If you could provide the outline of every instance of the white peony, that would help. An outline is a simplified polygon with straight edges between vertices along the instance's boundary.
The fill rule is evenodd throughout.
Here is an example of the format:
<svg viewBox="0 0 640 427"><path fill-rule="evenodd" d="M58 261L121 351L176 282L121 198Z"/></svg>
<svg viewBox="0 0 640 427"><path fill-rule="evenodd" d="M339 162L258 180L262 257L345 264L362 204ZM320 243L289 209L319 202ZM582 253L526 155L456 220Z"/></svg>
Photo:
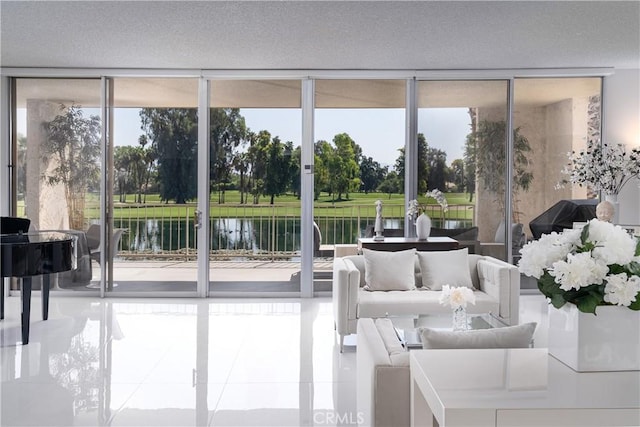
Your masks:
<svg viewBox="0 0 640 427"><path fill-rule="evenodd" d="M575 249L577 242L579 242L579 233L574 233L560 234L553 232L549 234L542 235L539 240L529 242L522 248L520 252L522 256L518 265L521 272L526 275L538 279L544 274L544 270L548 269L556 262L565 259L570 252Z"/></svg>
<svg viewBox="0 0 640 427"><path fill-rule="evenodd" d="M554 277L560 288L566 291L573 289L579 289L594 284L601 284L609 270L606 264L593 258L590 252L584 252L576 254L568 254L566 262L562 260L553 263L552 268L549 269L549 273Z"/></svg>
<svg viewBox="0 0 640 427"><path fill-rule="evenodd" d="M605 287L604 301L609 303L621 306L628 306L635 301L637 296L640 291L640 277L636 276L628 277L626 273L622 273L618 274L607 276L607 283Z"/></svg>
<svg viewBox="0 0 640 427"><path fill-rule="evenodd" d="M636 244L635 239L631 238L625 229L607 222L592 219L589 223L589 241L593 242L596 246L593 251L593 257L600 260L608 265L612 264L625 265L629 263L634 259Z"/></svg>
<svg viewBox="0 0 640 427"><path fill-rule="evenodd" d="M539 288L558 308L565 302L576 304L583 302L581 310L594 313L597 305L604 303L636 308L640 298L640 275L636 274L640 260L640 256L635 255L637 240L622 228L594 218L589 222L585 229L573 229L558 233L543 235L538 241L530 242L521 251L522 257L519 263L519 269L523 274L540 279L548 272L557 286L545 286L546 282L539 282ZM576 293L568 291L579 290L590 286L589 292ZM584 244L582 240L582 232L586 232Z"/></svg>
<svg viewBox="0 0 640 427"><path fill-rule="evenodd" d="M467 287L451 287L448 285L444 285L439 299L440 304L444 305L448 305L455 309L459 307L467 308L467 303L475 304L476 300L475 294L474 294L472 289Z"/></svg>

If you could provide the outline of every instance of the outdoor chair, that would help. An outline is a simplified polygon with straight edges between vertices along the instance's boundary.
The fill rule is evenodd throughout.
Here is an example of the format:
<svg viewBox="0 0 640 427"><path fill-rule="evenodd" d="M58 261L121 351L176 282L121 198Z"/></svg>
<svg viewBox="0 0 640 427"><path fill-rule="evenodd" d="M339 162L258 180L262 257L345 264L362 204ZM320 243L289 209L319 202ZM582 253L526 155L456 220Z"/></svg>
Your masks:
<svg viewBox="0 0 640 427"><path fill-rule="evenodd" d="M90 253L91 258L100 264L100 260L102 249L102 243L100 237L100 224L92 224L86 232L87 243ZM112 241L112 249L111 254L114 259L118 252L119 244L121 238L126 229L122 228L114 228L111 243Z"/></svg>
<svg viewBox="0 0 640 427"><path fill-rule="evenodd" d="M100 265L100 261L102 250L102 242L100 236L100 224L92 224L86 232L87 243L90 253L90 258L95 261ZM111 242L112 246L111 253L113 259L118 254L119 243L121 238L126 229L120 228L114 228ZM97 289L100 287L99 283L91 283L85 286L88 288ZM113 287L118 286L114 282Z"/></svg>
<svg viewBox="0 0 640 427"><path fill-rule="evenodd" d="M491 256L505 261L505 226L503 220L499 225L495 233L494 242L481 243L481 254L487 256ZM522 223L512 223L512 253L514 264L520 259L520 250L526 242L526 235L523 229L524 227Z"/></svg>
<svg viewBox="0 0 640 427"><path fill-rule="evenodd" d="M334 257L334 249L335 249L333 245L322 245L322 234L319 227L315 221L313 222L314 229L314 257Z"/></svg>

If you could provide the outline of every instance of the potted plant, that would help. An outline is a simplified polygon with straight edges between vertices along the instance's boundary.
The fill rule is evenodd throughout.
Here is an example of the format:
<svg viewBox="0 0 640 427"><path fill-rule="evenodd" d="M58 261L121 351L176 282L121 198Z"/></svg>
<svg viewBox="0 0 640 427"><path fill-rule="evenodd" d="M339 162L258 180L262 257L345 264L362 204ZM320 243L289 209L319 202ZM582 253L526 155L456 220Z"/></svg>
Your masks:
<svg viewBox="0 0 640 427"><path fill-rule="evenodd" d="M427 239L430 234L431 226L431 220L427 214L427 204L420 204L417 199L414 199L409 202L406 214L409 218L415 218L415 221L417 237L422 240ZM441 206L443 212L448 211L448 203L443 193L439 189L435 189L424 194L426 197L435 199L437 203Z"/></svg>
<svg viewBox="0 0 640 427"><path fill-rule="evenodd" d="M537 279L539 290L549 299L549 353L578 371L605 370L640 370L640 335L638 331L640 320L640 243L625 230L608 222L592 219L581 229L570 229L560 233L553 232L527 244L522 248L519 266L521 273Z"/></svg>

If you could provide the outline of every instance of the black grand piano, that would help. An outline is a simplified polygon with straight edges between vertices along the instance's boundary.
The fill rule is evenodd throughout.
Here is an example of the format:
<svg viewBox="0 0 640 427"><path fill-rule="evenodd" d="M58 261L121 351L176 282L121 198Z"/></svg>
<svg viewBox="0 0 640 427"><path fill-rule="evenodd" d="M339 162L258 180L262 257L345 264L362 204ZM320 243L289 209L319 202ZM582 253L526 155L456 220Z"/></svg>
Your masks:
<svg viewBox="0 0 640 427"><path fill-rule="evenodd" d="M574 199L572 200L563 200L559 201L537 217L530 221L529 226L534 239L539 239L542 234L548 234L552 232L561 232L565 229L569 229L573 227L573 222L586 222L596 217L596 207L599 201L596 199Z"/></svg>
<svg viewBox="0 0 640 427"><path fill-rule="evenodd" d="M47 320L48 316L49 290L49 274L67 271L73 269L74 236L65 233L55 232L27 232L29 233L0 234L0 277L14 277L22 279L22 313L21 320L23 345L28 344L32 281L33 276L43 275L42 294L42 314L43 320ZM0 288L0 319L4 319L4 287L3 284Z"/></svg>

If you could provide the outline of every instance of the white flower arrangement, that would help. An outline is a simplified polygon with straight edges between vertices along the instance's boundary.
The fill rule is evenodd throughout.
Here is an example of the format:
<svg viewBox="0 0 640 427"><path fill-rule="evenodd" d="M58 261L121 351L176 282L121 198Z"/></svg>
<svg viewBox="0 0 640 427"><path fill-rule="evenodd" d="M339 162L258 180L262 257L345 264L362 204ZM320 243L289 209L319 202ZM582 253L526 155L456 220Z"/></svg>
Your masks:
<svg viewBox="0 0 640 427"><path fill-rule="evenodd" d="M627 153L623 144L610 145L601 144L597 141L588 141L586 148L577 152L568 152L569 163L561 172L568 177L556 187L562 188L565 183L581 186L586 186L595 191L600 191L610 195L617 195L625 184L631 179L640 175L640 150L635 148Z"/></svg>
<svg viewBox="0 0 640 427"><path fill-rule="evenodd" d="M466 308L467 304L470 303L475 305L476 299L475 295L472 289L467 287L451 287L448 285L444 285L439 299L440 305L448 305L455 310L461 307Z"/></svg>
<svg viewBox="0 0 640 427"><path fill-rule="evenodd" d="M406 213L407 217L412 218L416 218L427 210L427 204L421 204L416 200L418 199L414 199L409 202L408 207ZM441 206L443 212L448 212L448 204L446 198L442 192L437 189L433 189L435 190L430 191L425 194L425 197L435 199L437 203Z"/></svg>
<svg viewBox="0 0 640 427"><path fill-rule="evenodd" d="M580 311L595 314L598 305L615 305L628 307L634 310L640 310L640 243L624 229L607 222L593 219L581 229L569 229L559 233L554 232L543 236L538 240L527 243L520 251L522 256L518 264L520 272L538 280L538 287L554 307L559 308L568 303L575 304Z"/></svg>

